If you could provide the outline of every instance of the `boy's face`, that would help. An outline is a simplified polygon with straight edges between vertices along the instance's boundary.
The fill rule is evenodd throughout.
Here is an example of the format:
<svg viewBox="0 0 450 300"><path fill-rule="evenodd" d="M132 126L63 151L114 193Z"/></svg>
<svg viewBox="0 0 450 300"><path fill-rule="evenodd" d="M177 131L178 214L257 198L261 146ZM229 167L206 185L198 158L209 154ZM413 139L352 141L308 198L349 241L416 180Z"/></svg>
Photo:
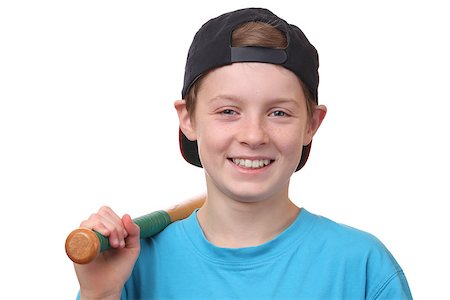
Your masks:
<svg viewBox="0 0 450 300"><path fill-rule="evenodd" d="M305 96L298 79L294 73L282 67L271 64L259 63L237 63L214 70L204 77L196 99L196 109L191 121L184 110L184 117L180 116L180 126L186 136L192 140L197 140L200 158L206 173L208 193L218 193L241 201L252 202L287 195L289 180L299 163L303 145L310 143L313 136L325 114L325 108L319 122L308 121ZM177 107L179 113L184 108Z"/></svg>

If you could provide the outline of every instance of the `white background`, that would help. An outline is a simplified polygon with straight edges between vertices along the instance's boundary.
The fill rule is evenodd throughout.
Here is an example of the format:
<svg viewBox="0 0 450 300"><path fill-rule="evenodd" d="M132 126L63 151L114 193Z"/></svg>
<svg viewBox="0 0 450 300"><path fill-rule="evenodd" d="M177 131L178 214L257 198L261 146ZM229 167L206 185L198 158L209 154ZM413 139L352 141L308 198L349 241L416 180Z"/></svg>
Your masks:
<svg viewBox="0 0 450 300"><path fill-rule="evenodd" d="M449 218L446 204L449 200L449 84L450 50L448 32L450 21L444 1L348 1L87 1L18 1L0 2L0 219L2 233L0 251L1 294L3 299L74 299L78 288L72 265L64 251L64 242L68 233L105 203L121 214L126 212L135 217L174 204L204 191L202 170L186 164L178 151L178 122L172 103L180 96L186 53L195 32L207 20L230 10L251 6L266 7L303 30L321 54L319 101L327 105L329 112L315 139L309 161L304 169L292 178L291 199L313 212L373 233L385 243L404 269L415 299L442 299L448 290Z"/></svg>

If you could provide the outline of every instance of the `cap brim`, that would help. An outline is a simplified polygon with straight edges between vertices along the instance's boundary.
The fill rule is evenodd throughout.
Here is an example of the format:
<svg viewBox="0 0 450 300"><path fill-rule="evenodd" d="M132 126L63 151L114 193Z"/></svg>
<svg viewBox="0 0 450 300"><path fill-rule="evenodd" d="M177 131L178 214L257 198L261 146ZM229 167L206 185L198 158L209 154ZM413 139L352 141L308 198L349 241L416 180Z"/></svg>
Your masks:
<svg viewBox="0 0 450 300"><path fill-rule="evenodd" d="M306 163L308 159L310 153L312 141L311 143L305 146L303 146L301 160L300 158L300 162L296 170L297 171L299 171Z"/></svg>
<svg viewBox="0 0 450 300"><path fill-rule="evenodd" d="M179 133L179 140L180 150L183 157L189 163L198 167L202 167L199 156L198 151L197 142L195 141L190 141L184 134L180 128Z"/></svg>

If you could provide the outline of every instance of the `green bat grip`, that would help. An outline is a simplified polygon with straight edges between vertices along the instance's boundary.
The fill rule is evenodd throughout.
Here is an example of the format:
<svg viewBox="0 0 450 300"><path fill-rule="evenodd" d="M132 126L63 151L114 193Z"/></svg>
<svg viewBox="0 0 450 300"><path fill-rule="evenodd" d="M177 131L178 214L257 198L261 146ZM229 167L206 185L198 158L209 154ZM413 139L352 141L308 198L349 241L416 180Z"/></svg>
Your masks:
<svg viewBox="0 0 450 300"><path fill-rule="evenodd" d="M160 211L156 211L146 215L133 219L133 222L140 227L140 238L146 238L151 237L156 234L160 232L168 226L171 222L169 214L165 211L161 210ZM110 248L109 238L102 235L94 230L94 231L98 238L100 243L100 252L104 251Z"/></svg>
<svg viewBox="0 0 450 300"><path fill-rule="evenodd" d="M85 228L79 228L71 232L66 240L66 253L73 262L80 264L85 264L90 262L97 256L99 252L104 251L110 248L109 239L96 231ZM133 222L140 227L140 238L148 238L158 233L168 226L171 222L170 215L165 211L161 210L133 219Z"/></svg>

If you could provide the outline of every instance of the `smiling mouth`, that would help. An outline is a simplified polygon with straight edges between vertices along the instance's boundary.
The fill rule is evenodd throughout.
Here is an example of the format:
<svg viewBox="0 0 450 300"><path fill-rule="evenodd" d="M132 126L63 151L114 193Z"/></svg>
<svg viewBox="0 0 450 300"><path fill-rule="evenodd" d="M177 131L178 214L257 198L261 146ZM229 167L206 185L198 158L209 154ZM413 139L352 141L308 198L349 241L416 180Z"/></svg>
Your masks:
<svg viewBox="0 0 450 300"><path fill-rule="evenodd" d="M274 161L272 160L266 159L258 160L254 160L238 158L234 158L230 159L233 163L243 168L253 169L257 169L262 168L272 163Z"/></svg>

